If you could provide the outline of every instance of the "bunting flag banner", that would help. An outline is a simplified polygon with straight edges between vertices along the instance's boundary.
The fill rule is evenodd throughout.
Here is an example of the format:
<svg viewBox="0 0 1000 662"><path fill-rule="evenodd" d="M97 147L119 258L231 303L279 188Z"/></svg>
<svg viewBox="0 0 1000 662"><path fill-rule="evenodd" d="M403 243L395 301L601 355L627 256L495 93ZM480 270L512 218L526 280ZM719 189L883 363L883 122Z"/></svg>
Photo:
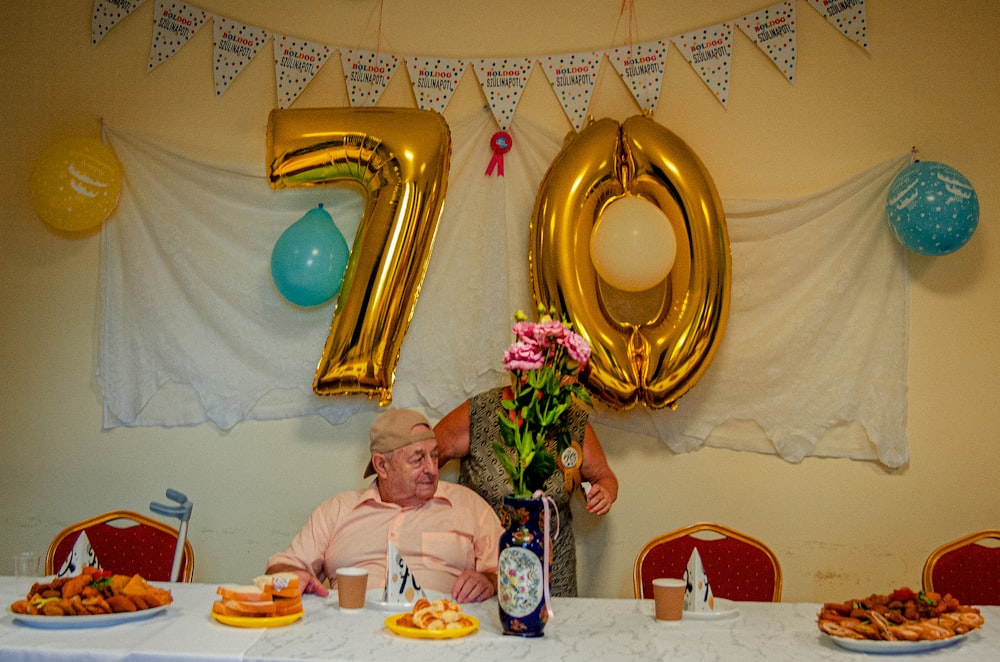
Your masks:
<svg viewBox="0 0 1000 662"><path fill-rule="evenodd" d="M794 84L795 70L797 56L796 49L796 31L795 6L792 0L781 3L737 19L737 24L743 33L750 39L765 53L784 75L789 82Z"/></svg>
<svg viewBox="0 0 1000 662"><path fill-rule="evenodd" d="M481 59L474 61L475 72L489 104L491 110L501 130L506 131L509 127L519 100L527 83L533 64L533 58L499 58L497 59Z"/></svg>
<svg viewBox="0 0 1000 662"><path fill-rule="evenodd" d="M547 77L560 102L567 117L573 125L576 131L580 131L586 121L587 113L595 86L602 52L594 51L547 56L540 60Z"/></svg>
<svg viewBox="0 0 1000 662"><path fill-rule="evenodd" d="M154 16L154 30L147 71L151 70L177 53L194 35L204 24L208 20L209 14L202 10L182 2L170 2L163 0L158 0Z"/></svg>
<svg viewBox="0 0 1000 662"><path fill-rule="evenodd" d="M341 58L343 70L347 83L351 107L375 106L378 99L386 88L399 64L399 57L392 54L354 49L341 49Z"/></svg>
<svg viewBox="0 0 1000 662"><path fill-rule="evenodd" d="M257 54L270 38L270 32L262 28L243 24L232 19L221 17L214 17L214 40L215 56L214 77L216 96L220 96L234 79Z"/></svg>
<svg viewBox="0 0 1000 662"><path fill-rule="evenodd" d="M744 16L681 35L599 51L583 51L570 55L451 59L377 53L285 37L279 39L270 28L249 26L180 2L157 0L154 16L154 37L149 56L150 70L176 53L210 17L215 20L215 89L218 98L273 34L275 38L275 71L279 108L289 108L335 50L340 51L351 106L375 106L401 61L405 59L418 108L444 112L468 65L472 63L502 136L491 144L497 156L510 148L508 128L535 61L544 62L547 76L574 128L581 129L594 92L601 55L606 55L644 112L654 112L661 95L667 50L673 42L723 105L727 108L734 25L739 27L794 85L798 34L794 0L785 0ZM848 37L868 51L865 1L861 0L808 0L811 6ZM137 9L146 0L94 0L92 17L92 41L95 46L112 27ZM220 24L228 26L231 43L222 42ZM574 71L590 66L590 71Z"/></svg>
<svg viewBox="0 0 1000 662"><path fill-rule="evenodd" d="M145 0L95 0L92 15L92 45L96 46L113 27L145 2Z"/></svg>
<svg viewBox="0 0 1000 662"><path fill-rule="evenodd" d="M846 36L870 53L867 39L867 25L865 0L808 0L810 5Z"/></svg>
<svg viewBox="0 0 1000 662"><path fill-rule="evenodd" d="M664 39L611 49L606 53L621 78L625 82L643 111L654 111L659 99L662 83L666 56L670 42Z"/></svg>
<svg viewBox="0 0 1000 662"><path fill-rule="evenodd" d="M674 37L672 41L691 65L699 74L725 108L727 107L732 49L732 26L729 22L693 31Z"/></svg>
<svg viewBox="0 0 1000 662"><path fill-rule="evenodd" d="M431 57L410 57L405 58L411 83L418 108L443 113L456 89L465 70L465 61L460 59L451 59Z"/></svg>
<svg viewBox="0 0 1000 662"><path fill-rule="evenodd" d="M288 36L276 35L274 46L275 74L279 109L284 109L289 107L313 79L326 62L332 53L331 48L319 43L296 39Z"/></svg>

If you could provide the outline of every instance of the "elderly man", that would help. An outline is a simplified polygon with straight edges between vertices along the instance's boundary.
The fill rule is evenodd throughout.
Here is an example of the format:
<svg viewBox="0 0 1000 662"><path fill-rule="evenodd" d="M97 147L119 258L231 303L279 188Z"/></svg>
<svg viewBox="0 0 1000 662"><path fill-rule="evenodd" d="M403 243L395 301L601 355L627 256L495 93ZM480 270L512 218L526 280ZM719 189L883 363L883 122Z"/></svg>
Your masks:
<svg viewBox="0 0 1000 662"><path fill-rule="evenodd" d="M315 510L285 552L273 555L268 561L267 573L290 571L298 574L300 590L326 596L324 578L335 584L337 567L358 566L369 569L369 588L385 585L388 541L392 542L422 588L448 594L461 603L486 600L495 593L498 543L502 528L495 513L482 498L466 487L438 480L438 451L436 438L428 420L417 411L390 408L377 418L370 431L371 460L363 476L378 476L367 488L334 495Z"/></svg>

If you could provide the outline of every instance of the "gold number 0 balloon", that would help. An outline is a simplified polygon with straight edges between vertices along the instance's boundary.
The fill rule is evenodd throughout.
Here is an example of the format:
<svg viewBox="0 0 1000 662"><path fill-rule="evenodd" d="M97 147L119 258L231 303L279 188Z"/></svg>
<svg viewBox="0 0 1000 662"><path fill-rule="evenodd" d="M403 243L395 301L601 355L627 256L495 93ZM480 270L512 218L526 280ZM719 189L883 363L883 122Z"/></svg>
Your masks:
<svg viewBox="0 0 1000 662"><path fill-rule="evenodd" d="M591 392L617 408L629 409L640 401L653 408L670 407L695 384L707 368L724 333L728 316L731 273L729 244L722 205L708 171L687 145L675 134L645 116L629 118L621 124L609 118L590 122L556 157L541 184L532 217L529 263L535 301L566 316L592 345L592 358L585 378ZM675 264L663 283L651 292L658 302L646 317L626 320L607 303L611 294L623 295L600 280L590 258L590 240L595 221L609 203L626 196L639 196L657 205L670 221L677 239Z"/></svg>
<svg viewBox="0 0 1000 662"><path fill-rule="evenodd" d="M450 131L441 114L417 109L346 109L272 110L269 120L267 139L268 174L272 188L332 185L352 186L366 195L365 207L343 279L330 331L312 387L318 395L363 394L389 405L399 351L415 307L430 255L445 195L451 149Z"/></svg>

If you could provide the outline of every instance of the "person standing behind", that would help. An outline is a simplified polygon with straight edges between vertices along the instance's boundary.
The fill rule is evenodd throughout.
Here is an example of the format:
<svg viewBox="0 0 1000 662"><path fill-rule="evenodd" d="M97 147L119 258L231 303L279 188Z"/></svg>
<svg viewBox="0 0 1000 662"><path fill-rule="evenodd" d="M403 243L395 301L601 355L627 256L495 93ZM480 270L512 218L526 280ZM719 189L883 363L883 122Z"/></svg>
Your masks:
<svg viewBox="0 0 1000 662"><path fill-rule="evenodd" d="M459 483L472 489L486 500L498 514L503 506L503 496L511 493L512 489L506 474L493 449L493 442L501 439L498 411L502 411L501 399L513 397L510 389L501 387L480 393L457 407L442 418L434 428L438 441L440 466L455 458L460 460ZM568 424L572 438L582 449L582 460L578 467L580 478L592 486L585 492L587 511L600 516L608 513L618 494L618 481L610 467L599 441L589 422L586 410L576 406L570 411ZM551 574L551 590L553 596L572 597L577 596L576 555L570 500L577 481L567 479L561 471L557 471L545 482L545 491L556 503L559 513L559 536L553 543ZM547 444L551 452L556 455L555 443L550 440Z"/></svg>
<svg viewBox="0 0 1000 662"><path fill-rule="evenodd" d="M417 411L389 408L377 418L370 431L371 459L363 476L378 476L366 489L339 493L317 507L286 550L269 557L266 573L293 572L299 577L300 591L326 596L325 579L335 584L337 567L357 565L369 569L369 587L381 587L386 578L388 541L392 541L420 587L451 595L458 602L478 602L495 595L499 538L503 531L496 514L482 498L466 487L438 480L438 445L429 421Z"/></svg>

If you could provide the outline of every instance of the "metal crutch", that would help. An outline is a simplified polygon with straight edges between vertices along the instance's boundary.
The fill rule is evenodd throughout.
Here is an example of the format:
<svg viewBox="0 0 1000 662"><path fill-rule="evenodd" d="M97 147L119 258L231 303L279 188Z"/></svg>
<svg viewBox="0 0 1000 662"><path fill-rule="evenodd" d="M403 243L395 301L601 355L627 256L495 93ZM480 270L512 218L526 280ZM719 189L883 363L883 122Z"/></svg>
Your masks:
<svg viewBox="0 0 1000 662"><path fill-rule="evenodd" d="M166 497L180 505L174 506L151 502L150 509L157 514L169 517L177 517L180 521L170 580L172 582L176 582L179 575L189 521L191 515L193 504L182 492L167 488Z"/></svg>

